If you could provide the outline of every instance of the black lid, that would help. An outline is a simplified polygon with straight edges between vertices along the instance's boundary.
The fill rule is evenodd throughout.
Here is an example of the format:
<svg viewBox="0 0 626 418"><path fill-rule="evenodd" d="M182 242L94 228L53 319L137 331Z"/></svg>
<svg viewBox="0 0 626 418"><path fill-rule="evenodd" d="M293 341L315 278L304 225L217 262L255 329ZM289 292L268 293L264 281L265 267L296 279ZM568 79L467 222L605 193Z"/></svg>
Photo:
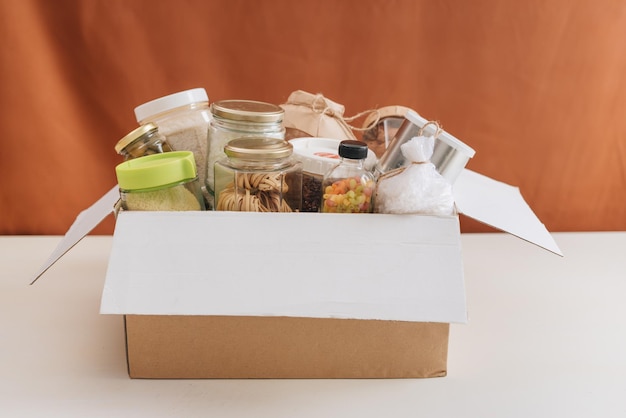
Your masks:
<svg viewBox="0 0 626 418"><path fill-rule="evenodd" d="M340 142L338 150L339 156L341 157L353 159L363 159L367 158L368 153L368 149L367 144L361 141L351 140L345 140Z"/></svg>

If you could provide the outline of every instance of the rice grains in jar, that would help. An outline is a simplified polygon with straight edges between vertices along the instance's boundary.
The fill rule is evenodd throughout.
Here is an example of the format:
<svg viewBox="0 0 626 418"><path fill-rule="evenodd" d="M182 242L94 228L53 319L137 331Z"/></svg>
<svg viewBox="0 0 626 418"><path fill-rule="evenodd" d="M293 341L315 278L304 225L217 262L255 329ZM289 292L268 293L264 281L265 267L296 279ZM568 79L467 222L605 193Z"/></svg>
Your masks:
<svg viewBox="0 0 626 418"><path fill-rule="evenodd" d="M116 174L120 190L121 206L124 210L139 211L192 211L205 209L204 201L197 176L193 153L189 151L177 151L150 155L128 160L116 166Z"/></svg>
<svg viewBox="0 0 626 418"><path fill-rule="evenodd" d="M290 143L282 139L261 137L248 137L231 140L224 148L225 157L215 162L214 166L215 174L215 210L228 211L269 212L289 212L300 211L301 203L302 179L301 163L291 158L293 149Z"/></svg>
<svg viewBox="0 0 626 418"><path fill-rule="evenodd" d="M194 88L158 98L137 106L134 110L137 122L141 124L151 122L157 125L161 134L165 136L166 141L174 151L189 151L193 152L196 165L196 170L201 183L205 176L206 141L208 125L210 120L209 101L208 96L204 88Z"/></svg>
<svg viewBox="0 0 626 418"><path fill-rule="evenodd" d="M206 173L204 183L209 196L209 201L213 200L216 188L214 174L214 166L217 161L225 157L224 149L228 142L234 139L248 137L255 137L274 138L284 140L285 130L283 123L284 111L280 106L263 102L248 100L222 100L211 104L211 120L208 130L208 149Z"/></svg>

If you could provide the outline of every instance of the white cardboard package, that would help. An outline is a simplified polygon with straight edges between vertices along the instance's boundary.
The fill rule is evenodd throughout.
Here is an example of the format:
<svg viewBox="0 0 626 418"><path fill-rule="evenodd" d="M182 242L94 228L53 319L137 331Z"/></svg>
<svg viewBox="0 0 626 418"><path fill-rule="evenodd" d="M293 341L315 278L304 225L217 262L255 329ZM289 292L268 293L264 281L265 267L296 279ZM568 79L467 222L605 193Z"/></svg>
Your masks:
<svg viewBox="0 0 626 418"><path fill-rule="evenodd" d="M394 329L399 323L421 325L467 322L467 315L458 217L368 214L360 215L297 213L181 212L123 212L118 215L101 304L101 313L123 315L127 320L127 349L130 377L426 377L446 375L445 357L436 363L419 353L434 351L447 353L448 329L438 330L432 341L424 341L423 329L399 333ZM454 184L457 211L561 255L554 240L523 199L518 189L465 169ZM83 224L78 233L70 231L40 271L38 277L92 228L112 209L115 195L111 193L76 219ZM375 346L376 356L366 353L356 354L350 342L328 337L327 330L339 323L342 335L350 335L361 323L376 323L376 329L361 334L358 346ZM247 336L252 334L249 318L275 318L265 335L274 335L271 341L249 341ZM230 317L242 319L226 338L231 338L238 328L243 330L232 345L215 342L216 331L227 325ZM307 321L327 321L297 340L280 329L288 323L291 330ZM257 358L243 369L223 366L225 353L238 353L239 358ZM393 367L384 367L390 356L404 356L406 340L421 346ZM382 330L393 330L389 351L373 338ZM308 351L310 347L326 347L326 352L341 353L331 361ZM210 330L200 323L184 323L184 317L216 322ZM293 353L297 360L286 370L279 370L285 358ZM181 320L163 327L166 318ZM306 347L307 356L299 352L293 347ZM247 352L238 352L242 345L253 347ZM314 368L310 367L311 357L316 357ZM348 369L341 367L355 359ZM270 353L258 359L259 352ZM310 370L325 370L320 375ZM187 341L181 349L178 341Z"/></svg>

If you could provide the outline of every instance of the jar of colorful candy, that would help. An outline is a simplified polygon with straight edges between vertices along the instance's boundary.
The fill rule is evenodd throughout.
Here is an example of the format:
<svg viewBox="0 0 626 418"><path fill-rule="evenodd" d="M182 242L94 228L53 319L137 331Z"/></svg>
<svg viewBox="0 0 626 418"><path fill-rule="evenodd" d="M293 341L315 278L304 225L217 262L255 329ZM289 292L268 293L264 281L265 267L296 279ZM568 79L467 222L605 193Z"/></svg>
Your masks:
<svg viewBox="0 0 626 418"><path fill-rule="evenodd" d="M373 209L373 199L375 188L375 181L373 173L366 168L364 164L368 154L368 147L363 141L345 140L339 144L338 153L340 157L340 163L332 169L325 175L322 183L323 195L321 205L321 212L328 213L371 213Z"/></svg>

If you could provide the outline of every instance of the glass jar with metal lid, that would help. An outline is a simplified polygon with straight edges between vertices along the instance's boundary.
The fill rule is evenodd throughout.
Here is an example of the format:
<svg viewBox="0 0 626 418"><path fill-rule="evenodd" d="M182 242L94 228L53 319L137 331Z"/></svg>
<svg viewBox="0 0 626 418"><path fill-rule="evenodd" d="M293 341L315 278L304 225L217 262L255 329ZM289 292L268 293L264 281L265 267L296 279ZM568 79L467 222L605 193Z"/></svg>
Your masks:
<svg viewBox="0 0 626 418"><path fill-rule="evenodd" d="M128 160L116 166L116 174L120 190L121 206L124 210L141 211L183 211L204 210L205 206L196 171L195 160L191 151L174 151L165 153L150 155Z"/></svg>
<svg viewBox="0 0 626 418"><path fill-rule="evenodd" d="M225 157L214 163L216 210L229 211L270 212L291 212L300 211L301 206L302 180L301 163L292 158L293 149L290 143L282 139L262 137L247 137L230 140L224 148Z"/></svg>
<svg viewBox="0 0 626 418"><path fill-rule="evenodd" d="M160 134L156 125L152 123L147 123L135 129L122 138L115 146L115 151L119 154L126 160L137 158L143 156L173 151L165 140L164 136Z"/></svg>
<svg viewBox="0 0 626 418"><path fill-rule="evenodd" d="M283 123L284 111L280 106L263 102L248 100L222 100L211 104L211 120L208 130L208 148L206 175L204 182L210 201L213 197L215 188L214 167L215 162L225 157L224 148L228 142L236 138L251 137L259 137L285 139L285 130Z"/></svg>

